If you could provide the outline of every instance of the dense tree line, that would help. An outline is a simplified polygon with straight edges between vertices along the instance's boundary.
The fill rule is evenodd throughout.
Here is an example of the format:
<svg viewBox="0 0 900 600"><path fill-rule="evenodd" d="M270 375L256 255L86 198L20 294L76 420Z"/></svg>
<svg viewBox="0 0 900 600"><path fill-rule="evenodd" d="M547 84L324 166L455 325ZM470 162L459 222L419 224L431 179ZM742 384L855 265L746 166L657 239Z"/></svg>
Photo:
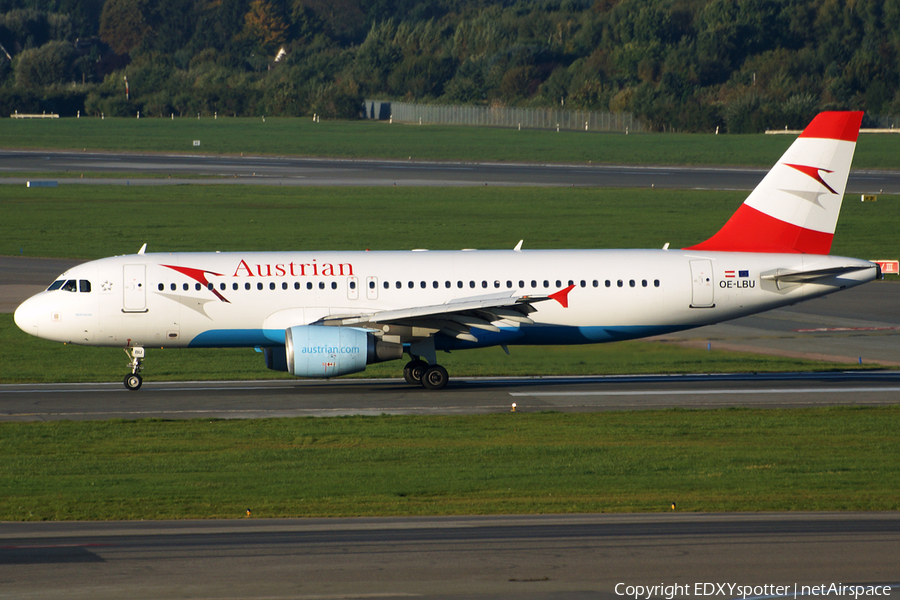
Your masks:
<svg viewBox="0 0 900 600"><path fill-rule="evenodd" d="M349 0L0 0L0 112L50 111L118 116L156 116L210 114L357 117L363 97L425 102L522 106L553 106L597 110L631 111L655 129L748 132L770 127L800 127L821 109L865 109L869 115L900 115L900 2L879 0Z"/></svg>

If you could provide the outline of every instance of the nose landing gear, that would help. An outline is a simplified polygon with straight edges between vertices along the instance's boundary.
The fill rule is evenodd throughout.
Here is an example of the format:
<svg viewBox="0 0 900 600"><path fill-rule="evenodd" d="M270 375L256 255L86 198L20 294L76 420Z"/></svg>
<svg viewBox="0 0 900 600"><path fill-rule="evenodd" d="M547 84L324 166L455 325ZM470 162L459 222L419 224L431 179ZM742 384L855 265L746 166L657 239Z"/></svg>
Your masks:
<svg viewBox="0 0 900 600"><path fill-rule="evenodd" d="M123 381L126 388L132 391L138 390L142 384L142 378L139 373L143 368L142 362L145 355L145 349L142 347L135 347L131 348L125 348L125 351L131 360L128 366L132 369L132 373L126 376Z"/></svg>

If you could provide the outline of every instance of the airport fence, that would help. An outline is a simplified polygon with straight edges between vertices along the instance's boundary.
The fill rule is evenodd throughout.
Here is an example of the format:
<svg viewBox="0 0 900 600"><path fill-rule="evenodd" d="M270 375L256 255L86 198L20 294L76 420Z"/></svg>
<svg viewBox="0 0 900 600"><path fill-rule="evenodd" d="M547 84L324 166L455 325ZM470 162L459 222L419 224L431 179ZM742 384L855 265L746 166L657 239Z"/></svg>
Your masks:
<svg viewBox="0 0 900 600"><path fill-rule="evenodd" d="M389 120L403 123L442 124L537 129L633 132L645 131L644 125L630 113L621 113L541 108L523 108L455 105L436 105L370 100L365 100L366 119Z"/></svg>

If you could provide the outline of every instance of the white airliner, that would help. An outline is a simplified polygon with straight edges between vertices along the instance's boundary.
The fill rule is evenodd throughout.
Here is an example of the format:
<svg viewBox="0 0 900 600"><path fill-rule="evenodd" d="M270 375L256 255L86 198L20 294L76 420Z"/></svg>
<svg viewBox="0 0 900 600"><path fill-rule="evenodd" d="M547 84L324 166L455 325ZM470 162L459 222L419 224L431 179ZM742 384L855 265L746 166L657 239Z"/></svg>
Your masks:
<svg viewBox="0 0 900 600"><path fill-rule="evenodd" d="M448 383L448 372L437 363L436 352L491 346L600 343L652 336L729 320L827 294L873 280L880 275L876 263L829 254L862 117L862 112L827 112L814 119L719 232L705 242L679 250L523 250L521 242L512 250L472 251L143 253L107 258L79 265L62 274L47 290L25 301L15 312L15 323L25 332L49 340L83 345L124 347L132 362L124 383L131 391L140 388L145 347L255 347L263 352L267 367L302 377L330 377L363 371L368 364L411 356L403 371L407 382L438 390Z"/></svg>

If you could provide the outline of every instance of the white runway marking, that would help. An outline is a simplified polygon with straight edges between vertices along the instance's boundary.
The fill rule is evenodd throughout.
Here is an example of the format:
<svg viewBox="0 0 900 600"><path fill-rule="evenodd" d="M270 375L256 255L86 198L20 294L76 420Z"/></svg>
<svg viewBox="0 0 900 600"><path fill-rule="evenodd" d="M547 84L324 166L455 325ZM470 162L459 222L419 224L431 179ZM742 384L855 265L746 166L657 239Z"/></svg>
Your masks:
<svg viewBox="0 0 900 600"><path fill-rule="evenodd" d="M757 389L667 390L654 390L638 391L632 390L610 391L581 391L539 392L509 392L510 396L554 397L559 396L659 396L682 395L734 395L738 394L751 395L780 394L838 393L883 392L900 392L900 387L850 387L846 388L779 388Z"/></svg>

